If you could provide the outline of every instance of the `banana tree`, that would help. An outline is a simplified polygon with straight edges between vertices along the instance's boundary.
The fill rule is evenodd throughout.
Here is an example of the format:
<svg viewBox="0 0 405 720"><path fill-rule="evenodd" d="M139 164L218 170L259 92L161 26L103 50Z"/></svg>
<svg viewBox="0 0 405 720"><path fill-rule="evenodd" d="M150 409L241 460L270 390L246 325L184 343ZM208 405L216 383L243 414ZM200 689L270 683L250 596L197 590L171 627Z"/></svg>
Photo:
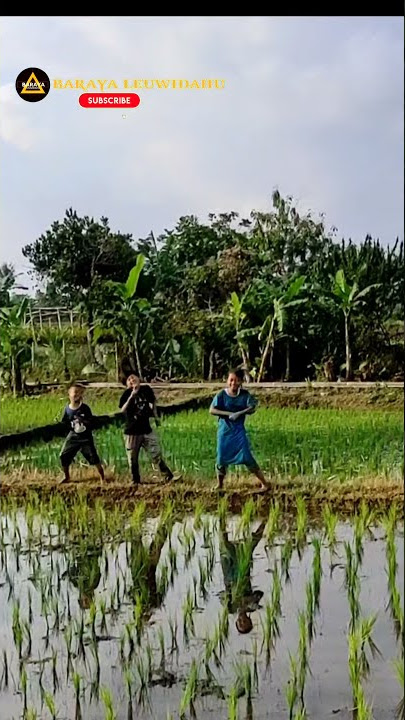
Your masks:
<svg viewBox="0 0 405 720"><path fill-rule="evenodd" d="M29 343L30 339L25 328L25 316L29 301L25 298L17 305L0 309L0 319L2 324L1 341L1 348L4 360L3 359L4 366L10 369L12 389L15 397L22 389L22 366L29 351Z"/></svg>
<svg viewBox="0 0 405 720"><path fill-rule="evenodd" d="M249 287L241 298L239 298L236 292L232 292L228 304L229 315L235 329L235 336L245 369L249 379L251 378L251 365L249 355L249 349L248 338L256 334L258 328L241 328L247 316L246 312L243 310L243 306L249 292Z"/></svg>
<svg viewBox="0 0 405 720"><path fill-rule="evenodd" d="M126 283L108 281L107 285L113 292L113 303L111 307L97 316L93 328L93 341L96 342L106 331L114 337L116 344L121 340L126 344L131 360L135 359L132 365L136 365L138 374L141 380L143 375L139 349L139 331L142 317L147 317L151 307L149 301L144 298L134 298L140 275L145 262L145 256L139 254L135 265L129 273ZM118 365L118 353L116 349L117 361Z"/></svg>
<svg viewBox="0 0 405 720"><path fill-rule="evenodd" d="M292 282L288 288L277 297L273 297L273 305L272 312L266 318L260 330L259 337L259 341L266 339L264 347L261 356L260 366L257 378L257 382L261 381L265 371L266 363L269 352L273 353L275 343L277 337L282 335L287 315L286 311L293 306L306 302L308 298L300 298L296 299L296 297L304 288L304 284L307 277L303 275L298 277Z"/></svg>
<svg viewBox="0 0 405 720"><path fill-rule="evenodd" d="M346 361L345 365L346 371L346 380L351 380L353 376L350 337L350 328L349 323L351 315L356 308L364 303L364 298L372 288L377 287L381 284L379 283L372 284L360 291L355 280L352 286L347 282L343 269L339 269L337 272L332 284L332 292L335 300L339 306L344 316L345 342Z"/></svg>

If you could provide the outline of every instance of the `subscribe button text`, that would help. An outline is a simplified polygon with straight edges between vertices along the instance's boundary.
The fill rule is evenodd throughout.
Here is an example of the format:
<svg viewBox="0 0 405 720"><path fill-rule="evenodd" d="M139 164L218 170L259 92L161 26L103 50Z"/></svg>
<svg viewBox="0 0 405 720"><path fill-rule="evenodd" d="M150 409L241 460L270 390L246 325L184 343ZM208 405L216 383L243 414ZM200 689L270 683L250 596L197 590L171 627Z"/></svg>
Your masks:
<svg viewBox="0 0 405 720"><path fill-rule="evenodd" d="M112 107L121 107L132 108L137 107L140 103L140 97L135 93L98 93L94 94L90 93L86 93L79 96L79 103L81 107L90 108L105 107L103 108Z"/></svg>

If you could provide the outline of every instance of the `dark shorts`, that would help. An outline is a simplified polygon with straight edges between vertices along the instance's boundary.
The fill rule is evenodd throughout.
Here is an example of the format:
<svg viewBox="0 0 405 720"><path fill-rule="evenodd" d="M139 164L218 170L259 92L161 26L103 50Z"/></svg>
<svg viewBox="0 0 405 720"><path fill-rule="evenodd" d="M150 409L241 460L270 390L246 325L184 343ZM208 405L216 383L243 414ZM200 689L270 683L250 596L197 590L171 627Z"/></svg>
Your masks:
<svg viewBox="0 0 405 720"><path fill-rule="evenodd" d="M79 440L75 437L69 434L66 439L60 454L60 458L62 466L65 467L71 464L76 456L80 452L90 465L97 465L101 464L94 442L92 438L83 440Z"/></svg>

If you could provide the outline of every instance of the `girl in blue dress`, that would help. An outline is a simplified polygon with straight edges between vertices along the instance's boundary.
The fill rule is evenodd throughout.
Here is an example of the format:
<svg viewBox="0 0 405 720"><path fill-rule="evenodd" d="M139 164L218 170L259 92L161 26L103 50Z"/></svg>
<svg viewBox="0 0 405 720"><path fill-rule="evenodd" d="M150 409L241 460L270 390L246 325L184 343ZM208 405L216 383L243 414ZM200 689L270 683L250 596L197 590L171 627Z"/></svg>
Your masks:
<svg viewBox="0 0 405 720"><path fill-rule="evenodd" d="M222 489L227 467L231 465L245 465L259 480L263 490L270 488L263 473L251 452L248 439L244 425L246 415L255 412L257 401L248 391L242 388L243 376L243 370L231 370L228 376L227 387L219 392L214 398L210 407L210 413L218 417L217 448L216 466L218 483L218 489Z"/></svg>

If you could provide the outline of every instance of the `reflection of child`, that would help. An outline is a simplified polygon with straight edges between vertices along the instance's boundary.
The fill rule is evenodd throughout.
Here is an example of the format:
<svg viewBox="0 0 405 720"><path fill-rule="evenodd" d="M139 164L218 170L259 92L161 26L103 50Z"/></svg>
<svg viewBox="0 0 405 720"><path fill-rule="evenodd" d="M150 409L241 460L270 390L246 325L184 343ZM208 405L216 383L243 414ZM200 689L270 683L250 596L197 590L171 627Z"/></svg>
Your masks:
<svg viewBox="0 0 405 720"><path fill-rule="evenodd" d="M69 389L68 394L70 403L65 407L62 422L71 428L67 436L61 451L60 458L64 474L61 483L70 481L69 468L79 450L91 466L95 465L102 481L104 480L104 471L94 443L92 432L93 416L90 407L83 402L84 388L76 384L72 384Z"/></svg>
<svg viewBox="0 0 405 720"><path fill-rule="evenodd" d="M251 578L251 573L253 562L253 554L263 535L266 523L262 522L250 538L241 544L229 541L225 526L221 522L220 529L220 558L224 579L228 612L237 614L236 625L238 632L243 634L248 633L252 630L253 626L250 613L256 609L260 600L263 596L263 592L259 590L252 591Z"/></svg>

